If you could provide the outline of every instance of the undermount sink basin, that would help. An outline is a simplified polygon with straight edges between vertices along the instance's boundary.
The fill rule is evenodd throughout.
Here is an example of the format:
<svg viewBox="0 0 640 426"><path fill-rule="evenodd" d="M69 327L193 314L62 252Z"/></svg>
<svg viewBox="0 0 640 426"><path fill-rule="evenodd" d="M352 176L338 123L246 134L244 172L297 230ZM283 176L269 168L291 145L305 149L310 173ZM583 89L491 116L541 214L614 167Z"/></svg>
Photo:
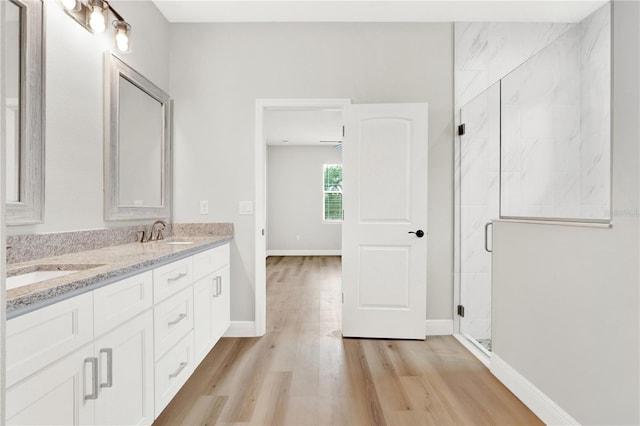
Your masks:
<svg viewBox="0 0 640 426"><path fill-rule="evenodd" d="M167 242L168 245L186 245L193 244L193 242L191 241L170 241L172 242Z"/></svg>
<svg viewBox="0 0 640 426"><path fill-rule="evenodd" d="M51 279L57 278L75 273L80 271L89 269L103 265L87 264L81 264L79 265L40 265L24 270L13 272L9 271L6 280L6 290L9 290Z"/></svg>

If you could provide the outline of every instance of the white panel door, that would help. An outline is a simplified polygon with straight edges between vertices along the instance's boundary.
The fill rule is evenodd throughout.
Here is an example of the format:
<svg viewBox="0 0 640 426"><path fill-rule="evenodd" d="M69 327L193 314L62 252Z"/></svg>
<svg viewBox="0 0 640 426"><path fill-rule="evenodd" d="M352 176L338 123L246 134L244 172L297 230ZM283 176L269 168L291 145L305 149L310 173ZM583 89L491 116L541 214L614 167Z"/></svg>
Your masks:
<svg viewBox="0 0 640 426"><path fill-rule="evenodd" d="M344 106L345 134L343 144L343 204L344 212L342 252L344 302L343 307L343 336L350 337L424 339L426 313L427 205L428 104L365 104Z"/></svg>

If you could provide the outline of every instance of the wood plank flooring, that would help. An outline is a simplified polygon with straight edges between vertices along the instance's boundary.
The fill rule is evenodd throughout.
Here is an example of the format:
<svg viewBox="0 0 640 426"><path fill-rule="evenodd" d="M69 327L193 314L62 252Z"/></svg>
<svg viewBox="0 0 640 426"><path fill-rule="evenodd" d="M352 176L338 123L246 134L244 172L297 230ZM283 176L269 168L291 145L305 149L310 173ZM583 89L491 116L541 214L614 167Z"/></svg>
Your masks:
<svg viewBox="0 0 640 426"><path fill-rule="evenodd" d="M340 331L341 317L341 266L339 257L268 257L267 262L267 334L260 338L223 338L214 348L154 424L159 425L497 425L536 425L542 423L477 360L452 337L432 337L422 341L342 339Z"/></svg>

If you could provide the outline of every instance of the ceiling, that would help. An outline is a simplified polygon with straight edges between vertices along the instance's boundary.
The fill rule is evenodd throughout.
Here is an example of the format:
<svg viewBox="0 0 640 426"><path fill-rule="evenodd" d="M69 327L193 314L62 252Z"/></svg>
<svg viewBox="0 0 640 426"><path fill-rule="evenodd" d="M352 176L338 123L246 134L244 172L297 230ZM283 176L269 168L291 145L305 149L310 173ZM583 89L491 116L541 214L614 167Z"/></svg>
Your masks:
<svg viewBox="0 0 640 426"><path fill-rule="evenodd" d="M341 1L329 0L296 0L282 1L260 0L152 0L170 23L247 22L455 22L478 21L513 22L578 22L605 3L605 0L466 0L345 0Z"/></svg>
<svg viewBox="0 0 640 426"><path fill-rule="evenodd" d="M265 115L265 132L267 145L290 146L336 146L342 139L342 110L266 110Z"/></svg>

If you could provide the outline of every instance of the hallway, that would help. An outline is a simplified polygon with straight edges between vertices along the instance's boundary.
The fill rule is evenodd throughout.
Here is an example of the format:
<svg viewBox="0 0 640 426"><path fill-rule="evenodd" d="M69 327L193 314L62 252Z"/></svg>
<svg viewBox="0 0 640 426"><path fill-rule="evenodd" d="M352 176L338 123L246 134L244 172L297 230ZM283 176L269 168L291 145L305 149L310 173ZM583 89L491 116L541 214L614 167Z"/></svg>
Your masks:
<svg viewBox="0 0 640 426"><path fill-rule="evenodd" d="M203 424L376 425L403 425L542 424L535 416L452 337L431 337L423 341L396 341L341 338L341 257L268 257L267 262L267 334L261 338L223 338L209 354L154 425Z"/></svg>

